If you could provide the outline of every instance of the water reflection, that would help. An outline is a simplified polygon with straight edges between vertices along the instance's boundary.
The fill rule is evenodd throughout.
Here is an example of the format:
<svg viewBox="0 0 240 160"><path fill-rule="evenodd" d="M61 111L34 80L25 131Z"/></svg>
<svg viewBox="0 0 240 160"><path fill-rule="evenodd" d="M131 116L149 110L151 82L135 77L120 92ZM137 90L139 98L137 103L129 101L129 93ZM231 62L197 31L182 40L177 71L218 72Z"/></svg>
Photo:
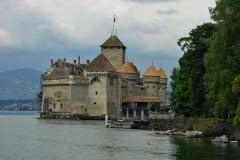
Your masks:
<svg viewBox="0 0 240 160"><path fill-rule="evenodd" d="M201 139L192 139L179 137L177 138L173 138L173 141L176 146L176 151L175 155L176 159L181 160L194 160L192 159L201 160L236 160L240 159L240 149L237 145L233 145L220 143L214 143L214 144L207 141L205 141Z"/></svg>
<svg viewBox="0 0 240 160"><path fill-rule="evenodd" d="M124 129L104 128L104 121L83 121L61 120L43 120L38 118L38 115L26 116L26 114L20 115L6 115L4 111L4 115L0 115L0 128L4 128L0 130L0 159L16 159L20 160L31 159L40 160L44 159L55 160L64 160L68 159L73 160L85 159L108 160L120 160L124 159L131 160L173 160L177 159L181 160L188 159L210 160L215 159L225 159L229 160L240 159L239 146L212 144L205 142L200 139L194 139L174 138L174 137L155 134L151 131Z"/></svg>

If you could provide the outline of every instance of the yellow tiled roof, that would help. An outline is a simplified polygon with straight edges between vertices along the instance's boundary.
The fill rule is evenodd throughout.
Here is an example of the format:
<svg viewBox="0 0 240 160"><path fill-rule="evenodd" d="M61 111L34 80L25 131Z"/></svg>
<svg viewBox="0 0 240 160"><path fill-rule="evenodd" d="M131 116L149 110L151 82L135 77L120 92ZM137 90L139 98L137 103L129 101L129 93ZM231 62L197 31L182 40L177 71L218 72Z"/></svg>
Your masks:
<svg viewBox="0 0 240 160"><path fill-rule="evenodd" d="M145 71L144 76L154 76L155 77L159 76L159 73L156 69L154 65L152 65Z"/></svg>
<svg viewBox="0 0 240 160"><path fill-rule="evenodd" d="M125 62L117 71L121 73L129 73L136 74L136 72L133 66L130 62Z"/></svg>
<svg viewBox="0 0 240 160"><path fill-rule="evenodd" d="M161 67L159 71L158 71L161 78L166 79L167 79L167 77L163 69Z"/></svg>

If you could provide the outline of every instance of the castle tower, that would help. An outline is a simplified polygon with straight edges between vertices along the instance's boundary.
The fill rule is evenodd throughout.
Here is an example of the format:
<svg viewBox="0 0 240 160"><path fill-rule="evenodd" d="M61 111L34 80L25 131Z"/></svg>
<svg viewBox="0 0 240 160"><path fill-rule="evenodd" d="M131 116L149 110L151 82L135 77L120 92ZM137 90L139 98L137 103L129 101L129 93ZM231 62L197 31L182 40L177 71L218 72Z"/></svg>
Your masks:
<svg viewBox="0 0 240 160"><path fill-rule="evenodd" d="M167 92L166 94L167 88L167 83L168 79L162 67L161 67L159 71L158 72L160 76L160 81L159 92L159 96L162 103L162 106L166 106L166 96Z"/></svg>
<svg viewBox="0 0 240 160"><path fill-rule="evenodd" d="M121 76L125 81L126 79L127 84L127 88L126 93L128 95L133 95L133 84L134 86L137 82L138 84L139 76L138 71L136 69L133 65L133 64L129 62L126 62L117 70L118 74L119 72Z"/></svg>
<svg viewBox="0 0 240 160"><path fill-rule="evenodd" d="M152 64L145 72L143 76L143 84L146 88L146 96L149 97L159 97L159 88L160 78L159 73L156 69L154 65Z"/></svg>
<svg viewBox="0 0 240 160"><path fill-rule="evenodd" d="M105 56L108 60L113 66L116 70L120 67L125 63L125 51L126 47L124 45L116 35L112 35L100 46L101 48L101 53L105 55Z"/></svg>

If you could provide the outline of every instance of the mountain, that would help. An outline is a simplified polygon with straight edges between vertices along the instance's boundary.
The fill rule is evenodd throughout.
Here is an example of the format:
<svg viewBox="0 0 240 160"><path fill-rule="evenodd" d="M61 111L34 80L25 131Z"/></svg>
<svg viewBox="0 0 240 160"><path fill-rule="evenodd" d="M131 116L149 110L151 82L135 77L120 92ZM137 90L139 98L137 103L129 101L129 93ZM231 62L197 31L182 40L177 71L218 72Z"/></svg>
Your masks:
<svg viewBox="0 0 240 160"><path fill-rule="evenodd" d="M35 70L26 68L24 69L18 69L9 71L1 72L0 73L0 100L4 100L9 99L16 100L23 99L21 100L28 99L34 99L36 98L36 94L39 90L40 84L40 78L42 73L43 72Z"/></svg>

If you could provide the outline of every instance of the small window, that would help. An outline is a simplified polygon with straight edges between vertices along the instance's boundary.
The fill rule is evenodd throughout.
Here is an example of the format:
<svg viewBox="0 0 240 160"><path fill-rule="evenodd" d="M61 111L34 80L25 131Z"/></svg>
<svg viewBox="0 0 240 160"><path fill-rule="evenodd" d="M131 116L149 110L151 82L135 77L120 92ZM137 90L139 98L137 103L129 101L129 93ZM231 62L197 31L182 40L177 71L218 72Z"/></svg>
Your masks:
<svg viewBox="0 0 240 160"><path fill-rule="evenodd" d="M110 86L113 86L114 84L114 78L110 78Z"/></svg>
<svg viewBox="0 0 240 160"><path fill-rule="evenodd" d="M155 88L155 86L152 87Z"/></svg>
<svg viewBox="0 0 240 160"><path fill-rule="evenodd" d="M149 88L149 86L146 87Z"/></svg>
<svg viewBox="0 0 240 160"><path fill-rule="evenodd" d="M61 110L63 106L61 102L60 106Z"/></svg>
<svg viewBox="0 0 240 160"><path fill-rule="evenodd" d="M110 48L113 49L113 47Z"/></svg>
<svg viewBox="0 0 240 160"><path fill-rule="evenodd" d="M96 102L93 103L96 104Z"/></svg>
<svg viewBox="0 0 240 160"><path fill-rule="evenodd" d="M96 91L95 94L96 95L99 93Z"/></svg>
<svg viewBox="0 0 240 160"><path fill-rule="evenodd" d="M55 109L56 108L56 104L54 102L53 108Z"/></svg>

